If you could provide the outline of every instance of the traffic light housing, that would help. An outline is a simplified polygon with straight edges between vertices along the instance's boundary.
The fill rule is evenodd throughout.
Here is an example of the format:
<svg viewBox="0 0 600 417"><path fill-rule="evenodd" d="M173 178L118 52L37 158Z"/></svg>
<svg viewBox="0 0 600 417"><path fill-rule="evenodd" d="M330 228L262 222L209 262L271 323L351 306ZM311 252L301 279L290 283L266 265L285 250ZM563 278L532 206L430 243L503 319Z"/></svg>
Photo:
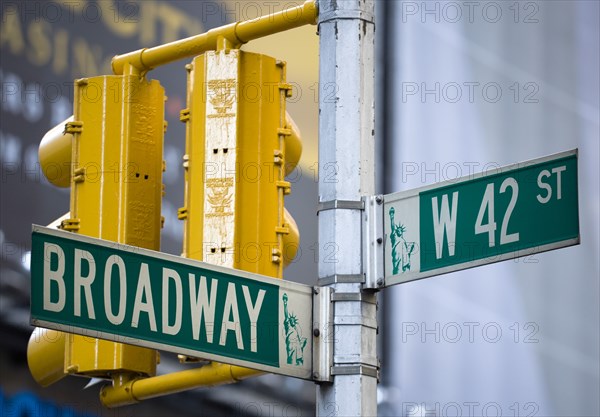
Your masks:
<svg viewBox="0 0 600 417"><path fill-rule="evenodd" d="M179 210L178 217L185 221L183 255L195 259L281 278L284 266L295 258L300 236L295 223L284 207L284 199L292 188L285 178L299 161L301 144L297 128L286 112L286 98L291 95L291 86L286 83L285 63L263 55L243 52L236 48L252 40L307 24L316 24L318 7L313 0L306 0L303 4L253 19L229 24L198 35L150 48L145 48L114 57L112 61L114 75L76 80L74 117L48 133L40 148L40 162L45 173L51 173L50 166L59 170L48 178L54 185L71 187L71 211L57 221L61 229L126 244L153 249L158 248L161 182L156 167L165 166L162 156L164 93L158 83L145 81L146 72L164 64L203 53L188 68L188 109L182 111L181 120L187 122L185 166L185 206ZM104 386L101 392L102 403L108 407L129 404L145 399L198 387L235 382L257 373L252 369L216 363L193 370L150 378L155 372L157 353L150 350L94 339L92 349L83 345L85 337L37 328L30 341L28 358L32 374L38 382L48 385L69 374L112 378L113 386ZM93 100L88 100L91 86L96 86ZM71 167L65 173L59 167L66 164ZM142 187L129 184L144 180ZM94 157L99 158L100 164L94 168ZM117 168L111 172L108 162ZM116 184L108 184L111 176Z"/></svg>
<svg viewBox="0 0 600 417"><path fill-rule="evenodd" d="M179 210L179 218L185 221L183 256L223 266L281 278L284 266L295 258L300 236L296 224L284 207L284 199L291 191L291 185L285 178L295 167L300 157L302 147L297 127L286 112L286 100L291 94L291 85L286 82L286 64L266 55L225 48L207 52L195 58L188 66L188 107L181 112L181 120L186 123L186 149L183 163L185 174L185 206Z"/></svg>
<svg viewBox="0 0 600 417"><path fill-rule="evenodd" d="M160 246L161 210L163 158L164 118L164 91L159 82L135 75L117 75L80 79L75 82L74 115L62 125L51 130L42 141L39 152L42 169L52 183L59 186L70 186L70 214L58 225L61 229L123 244L158 250ZM130 377L155 375L158 353L154 350L83 336L37 328L32 335L28 348L28 362L33 377L44 386L54 383L68 374L105 378L110 378L120 374Z"/></svg>
<svg viewBox="0 0 600 417"><path fill-rule="evenodd" d="M298 162L301 151L300 134L286 111L286 100L292 89L286 82L285 63L263 55L232 49L206 53L196 58L188 68L188 109L182 111L181 120L188 122L184 163L186 180L185 195L186 206L179 211L179 217L185 220L184 256L220 265L281 278L284 266L295 257L299 236L296 225L282 203L292 187L285 179ZM61 229L116 242L158 250L159 245L161 181L164 106L164 93L157 81L148 82L142 77L128 75L90 78L76 81L74 116L66 121L64 127L51 130L40 145L40 161L51 182L60 186L71 185L70 213L59 223ZM157 351L83 336L37 328L30 341L28 359L32 375L41 385L48 385L69 374L129 381L156 375ZM231 366L215 364L217 373L232 376L233 381L256 372L237 367L222 371L216 368ZM69 166L68 176L59 168ZM223 72L228 78L218 78Z"/></svg>

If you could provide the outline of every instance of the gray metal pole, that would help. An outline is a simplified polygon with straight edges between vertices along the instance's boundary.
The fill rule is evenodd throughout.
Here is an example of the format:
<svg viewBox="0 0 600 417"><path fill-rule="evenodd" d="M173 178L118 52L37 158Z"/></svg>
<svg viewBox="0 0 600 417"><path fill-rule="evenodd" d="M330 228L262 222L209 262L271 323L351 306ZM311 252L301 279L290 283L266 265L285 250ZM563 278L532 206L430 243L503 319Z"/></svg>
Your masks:
<svg viewBox="0 0 600 417"><path fill-rule="evenodd" d="M319 0L320 67L319 128L319 284L333 287L334 318L332 383L323 383L317 387L317 416L374 416L378 413L376 395L378 364L376 349L376 307L375 294L362 291L365 274L361 236L364 205L361 197L374 195L374 0Z"/></svg>

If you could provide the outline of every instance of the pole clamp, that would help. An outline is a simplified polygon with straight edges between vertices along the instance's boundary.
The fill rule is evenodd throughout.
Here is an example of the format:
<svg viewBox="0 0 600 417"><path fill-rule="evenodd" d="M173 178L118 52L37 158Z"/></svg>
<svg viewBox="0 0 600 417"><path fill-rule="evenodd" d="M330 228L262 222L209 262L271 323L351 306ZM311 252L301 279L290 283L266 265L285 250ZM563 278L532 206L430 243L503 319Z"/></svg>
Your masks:
<svg viewBox="0 0 600 417"><path fill-rule="evenodd" d="M318 286L325 286L334 284L339 283L365 283L365 278L364 274L334 274L318 279Z"/></svg>
<svg viewBox="0 0 600 417"><path fill-rule="evenodd" d="M387 236L384 229L384 197L379 194L374 196L368 196L364 198L365 204L365 209L363 213L362 232L362 244L363 262L365 273L364 289L377 290L384 286L385 279L384 266L384 249L386 245Z"/></svg>
<svg viewBox="0 0 600 417"><path fill-rule="evenodd" d="M342 19L347 20L361 20L367 23L374 23L374 18L373 14L362 10L335 10L333 11L326 11L323 13L319 13L319 25L326 22L334 20Z"/></svg>
<svg viewBox="0 0 600 417"><path fill-rule="evenodd" d="M378 328L377 320L368 317L360 316L346 316L338 315L334 317L334 325L351 326L362 326L377 330Z"/></svg>
<svg viewBox="0 0 600 417"><path fill-rule="evenodd" d="M327 287L323 288L317 287L313 287L313 353L312 357L313 379L316 382L332 382L331 369L333 365L334 335L334 307L331 301L331 295L334 289Z"/></svg>
<svg viewBox="0 0 600 417"><path fill-rule="evenodd" d="M333 292L331 296L331 302L345 302L352 301L363 302L371 304L377 304L376 293L368 293L346 292Z"/></svg>
<svg viewBox="0 0 600 417"><path fill-rule="evenodd" d="M362 365L349 365L333 366L331 370L331 375L364 375L374 377L379 381L379 369L376 367L360 364Z"/></svg>
<svg viewBox="0 0 600 417"><path fill-rule="evenodd" d="M322 211L337 209L352 210L364 210L365 205L363 200L354 201L348 200L339 200L334 200L327 201L319 202L317 208L317 214Z"/></svg>

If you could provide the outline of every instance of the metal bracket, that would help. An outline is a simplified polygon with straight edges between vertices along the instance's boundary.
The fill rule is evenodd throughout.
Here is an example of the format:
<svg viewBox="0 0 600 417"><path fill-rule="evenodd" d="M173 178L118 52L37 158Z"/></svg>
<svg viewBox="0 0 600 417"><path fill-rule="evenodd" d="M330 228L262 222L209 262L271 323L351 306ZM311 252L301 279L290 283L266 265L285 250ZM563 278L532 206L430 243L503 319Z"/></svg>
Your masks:
<svg viewBox="0 0 600 417"><path fill-rule="evenodd" d="M57 228L67 231L72 231L76 232L79 230L80 226L80 219L76 218L68 218L70 219L66 219L62 220L61 225Z"/></svg>
<svg viewBox="0 0 600 417"><path fill-rule="evenodd" d="M322 211L335 209L358 210L364 210L365 205L363 200L358 201L340 200L329 200L331 201L320 202L318 203L317 212L318 213Z"/></svg>
<svg viewBox="0 0 600 417"><path fill-rule="evenodd" d="M60 229L63 221L70 219L70 212L68 212L66 213L49 224L46 227L54 229Z"/></svg>
<svg viewBox="0 0 600 417"><path fill-rule="evenodd" d="M85 167L79 167L81 168L76 168L73 172L73 181L74 183L78 183L85 182L86 174L85 176L86 171Z"/></svg>
<svg viewBox="0 0 600 417"><path fill-rule="evenodd" d="M377 321L378 320L362 316L348 316L336 315L334 319L334 324L339 325L358 325L375 329L379 328L378 327Z"/></svg>
<svg viewBox="0 0 600 417"><path fill-rule="evenodd" d="M384 286L384 250L385 238L383 217L384 215L383 204L384 200L382 195L363 197L365 208L363 216L363 263L365 270L365 280L363 288L368 289L377 289Z"/></svg>
<svg viewBox="0 0 600 417"><path fill-rule="evenodd" d="M366 365L344 365L342 366L334 366L331 371L332 375L365 375L373 377L376 377L379 382L379 368Z"/></svg>
<svg viewBox="0 0 600 417"><path fill-rule="evenodd" d="M188 211L187 207L180 207L177 212L177 216L178 220L183 220L187 219L188 215Z"/></svg>
<svg viewBox="0 0 600 417"><path fill-rule="evenodd" d="M65 124L64 134L68 133L73 134L78 133L82 133L83 129L83 122L79 121L70 121Z"/></svg>
<svg viewBox="0 0 600 417"><path fill-rule="evenodd" d="M313 353L312 358L313 380L316 382L321 382L332 381L331 369L333 364L334 336L334 312L331 297L333 292L332 288L326 287L313 287L313 327L312 331L313 339Z"/></svg>
<svg viewBox="0 0 600 417"><path fill-rule="evenodd" d="M319 12L319 19L318 24L320 24L331 20L342 19L355 19L364 21L368 23L374 23L374 18L373 14L360 10L337 10L333 11L325 11L321 14Z"/></svg>
<svg viewBox="0 0 600 417"><path fill-rule="evenodd" d="M363 274L335 274L318 279L319 286L324 286L331 285L337 283L362 283L366 280Z"/></svg>
<svg viewBox="0 0 600 417"><path fill-rule="evenodd" d="M291 192L291 183L287 181L276 181L276 185L278 189L279 188L283 189L284 196L285 195L289 195Z"/></svg>
<svg viewBox="0 0 600 417"><path fill-rule="evenodd" d="M189 121L190 119L190 112L189 108L184 109L180 110L180 121L185 123Z"/></svg>
<svg viewBox="0 0 600 417"><path fill-rule="evenodd" d="M331 297L331 302L346 301L360 301L365 302L371 304L377 304L376 295L372 293L354 293L334 292Z"/></svg>

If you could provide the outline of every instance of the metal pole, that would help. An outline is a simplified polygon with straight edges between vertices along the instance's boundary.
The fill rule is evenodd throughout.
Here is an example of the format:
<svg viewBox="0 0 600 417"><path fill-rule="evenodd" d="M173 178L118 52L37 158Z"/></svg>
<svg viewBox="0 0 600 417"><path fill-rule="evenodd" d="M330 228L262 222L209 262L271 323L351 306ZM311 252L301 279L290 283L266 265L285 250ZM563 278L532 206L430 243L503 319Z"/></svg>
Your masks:
<svg viewBox="0 0 600 417"><path fill-rule="evenodd" d="M375 294L361 290L365 278L362 249L363 196L374 195L374 0L319 0L320 68L319 173L319 284L333 287L334 318L332 383L323 383L317 387L317 415L362 416L373 416L377 414L376 392L378 369L376 350L376 313Z"/></svg>

